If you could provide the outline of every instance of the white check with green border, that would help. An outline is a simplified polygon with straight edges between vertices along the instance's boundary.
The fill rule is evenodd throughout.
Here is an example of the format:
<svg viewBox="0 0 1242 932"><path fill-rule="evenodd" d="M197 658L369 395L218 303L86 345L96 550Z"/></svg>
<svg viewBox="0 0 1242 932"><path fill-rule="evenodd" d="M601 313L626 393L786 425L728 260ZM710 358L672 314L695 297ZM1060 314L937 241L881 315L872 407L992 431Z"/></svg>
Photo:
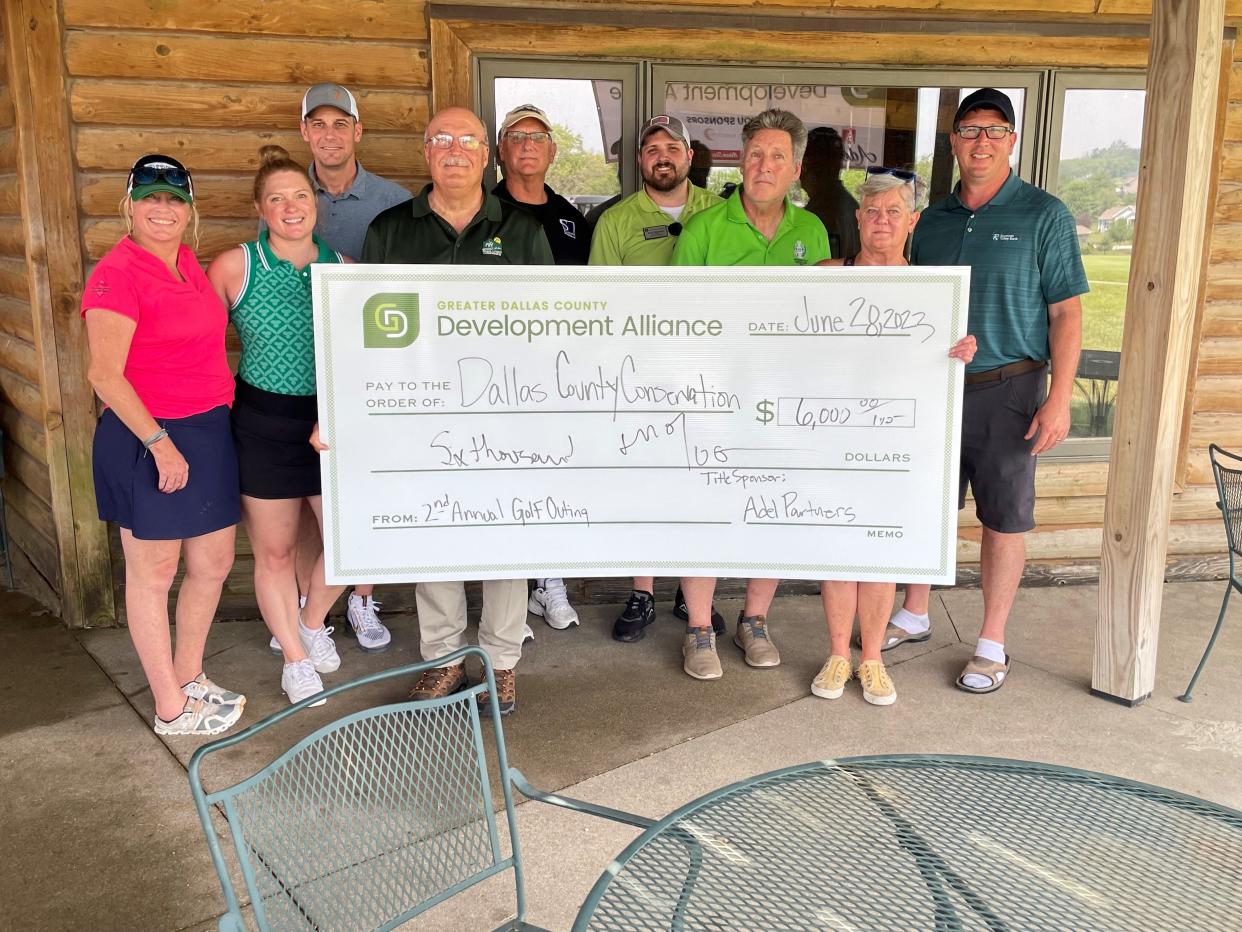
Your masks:
<svg viewBox="0 0 1242 932"><path fill-rule="evenodd" d="M963 371L946 353L967 328L968 268L634 268L315 265L312 273L321 436L327 580L338 584L563 576L696 575L953 583Z"/></svg>

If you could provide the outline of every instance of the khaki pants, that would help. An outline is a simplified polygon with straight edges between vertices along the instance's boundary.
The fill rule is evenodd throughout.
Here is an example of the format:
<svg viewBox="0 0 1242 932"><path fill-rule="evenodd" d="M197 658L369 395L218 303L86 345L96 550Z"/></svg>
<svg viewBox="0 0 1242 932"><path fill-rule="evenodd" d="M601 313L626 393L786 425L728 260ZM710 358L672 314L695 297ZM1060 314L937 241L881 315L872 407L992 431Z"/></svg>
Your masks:
<svg viewBox="0 0 1242 932"><path fill-rule="evenodd" d="M525 579L512 580L491 580L482 582L483 602L478 644L488 655L494 669L514 669L520 657L527 611L527 584ZM457 581L419 583L416 587L416 603L420 632L420 652L423 660L436 660L466 645L466 601L464 583Z"/></svg>

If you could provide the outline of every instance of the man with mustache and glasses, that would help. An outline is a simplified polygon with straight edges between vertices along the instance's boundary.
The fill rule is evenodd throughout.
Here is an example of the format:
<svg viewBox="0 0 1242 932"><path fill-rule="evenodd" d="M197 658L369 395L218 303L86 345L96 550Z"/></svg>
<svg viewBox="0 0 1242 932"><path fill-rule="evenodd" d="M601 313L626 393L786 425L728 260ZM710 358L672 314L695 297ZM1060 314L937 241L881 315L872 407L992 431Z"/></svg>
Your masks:
<svg viewBox="0 0 1242 932"><path fill-rule="evenodd" d="M643 188L606 209L597 223L592 241L589 265L661 266L670 264L677 237L691 217L719 203L720 197L690 183L688 179L693 157L690 138L682 122L676 117L659 113L645 123L639 139L638 162L643 182ZM655 618L653 577L636 577L626 607L614 623L612 635L617 641L630 642L642 639L645 629ZM687 618L680 588L674 599L674 614L683 620ZM712 613L722 633L725 621L713 608Z"/></svg>
<svg viewBox="0 0 1242 932"><path fill-rule="evenodd" d="M424 133L424 153L431 181L412 201L388 209L374 219L363 243L361 262L368 263L553 265L552 251L539 221L524 209L487 191L481 183L488 158L487 134L478 116L465 108L451 107L434 114ZM484 581L479 641L493 665L501 715L513 711L516 703L515 666L520 657L527 610L527 589L525 579ZM438 659L465 645L466 599L462 581L420 582L416 589L421 655L426 660ZM414 699L438 698L464 689L467 682L463 663L425 670L409 695ZM480 711L488 711L485 692L479 696Z"/></svg>
<svg viewBox="0 0 1242 932"><path fill-rule="evenodd" d="M829 257L827 233L823 223L813 214L792 204L788 193L799 176L809 134L800 118L786 110L770 109L749 120L743 128L742 185L726 201L696 216L685 228L674 250L672 265L697 266L751 265L768 266L813 265ZM686 577L681 580L688 605L688 622L683 647L683 670L690 676L705 681L723 676L715 644L719 631L710 617L715 578ZM745 606L738 619L733 643L744 652L746 664L755 668L775 667L781 660L768 632L767 616L779 579L748 579Z"/></svg>

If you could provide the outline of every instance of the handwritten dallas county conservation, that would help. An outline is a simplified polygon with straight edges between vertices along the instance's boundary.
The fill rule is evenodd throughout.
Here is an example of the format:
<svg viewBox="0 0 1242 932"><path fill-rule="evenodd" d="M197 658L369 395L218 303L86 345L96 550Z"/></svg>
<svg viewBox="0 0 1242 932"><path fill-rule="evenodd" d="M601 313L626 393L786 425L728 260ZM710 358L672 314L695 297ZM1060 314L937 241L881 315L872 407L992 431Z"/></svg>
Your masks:
<svg viewBox="0 0 1242 932"><path fill-rule="evenodd" d="M323 455L326 569L330 583L556 576L700 575L953 582L962 370L946 353L966 328L969 272L958 268L552 268L429 266L314 266L313 281L321 434L332 449Z"/></svg>

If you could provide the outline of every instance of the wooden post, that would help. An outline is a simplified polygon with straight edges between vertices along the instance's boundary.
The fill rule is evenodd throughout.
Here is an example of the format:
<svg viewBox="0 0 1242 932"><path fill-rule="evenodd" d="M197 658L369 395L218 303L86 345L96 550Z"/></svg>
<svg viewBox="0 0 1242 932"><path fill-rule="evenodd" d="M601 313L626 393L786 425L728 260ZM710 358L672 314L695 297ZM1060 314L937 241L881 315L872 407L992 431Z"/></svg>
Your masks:
<svg viewBox="0 0 1242 932"><path fill-rule="evenodd" d="M1152 18L1137 216L1122 347L1121 368L1105 513L1098 619L1091 692L1135 706L1150 696L1153 688L1169 529L1168 525L1185 385L1202 271L1215 139L1209 128L1215 127L1225 0L1154 0Z"/></svg>
<svg viewBox="0 0 1242 932"><path fill-rule="evenodd" d="M84 273L76 198L77 187L68 112L59 0L10 0L3 4L3 27L10 64L11 87L18 138L17 169L21 180L21 202L34 341L42 401L54 528L60 571L62 616L67 624L76 627L115 623L114 590L106 525L99 521L95 510L91 466L91 442L94 426L94 397L86 378L88 354L78 308Z"/></svg>

